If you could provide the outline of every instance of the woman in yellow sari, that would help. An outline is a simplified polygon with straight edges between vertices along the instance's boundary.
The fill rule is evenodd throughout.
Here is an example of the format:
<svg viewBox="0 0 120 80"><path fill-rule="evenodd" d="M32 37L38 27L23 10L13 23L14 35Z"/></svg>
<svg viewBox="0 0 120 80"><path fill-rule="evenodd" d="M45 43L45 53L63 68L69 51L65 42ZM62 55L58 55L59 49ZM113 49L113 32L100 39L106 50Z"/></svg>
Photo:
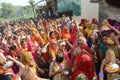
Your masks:
<svg viewBox="0 0 120 80"><path fill-rule="evenodd" d="M25 66L25 71L23 75L23 80L46 80L48 79L43 79L38 77L37 74L37 68L41 74L45 72L41 69L38 69L38 68L34 61L30 52L24 52L21 57L21 61Z"/></svg>
<svg viewBox="0 0 120 80"><path fill-rule="evenodd" d="M93 26L90 25L90 23L86 23L86 27L85 32L88 38L89 37L92 35L93 31Z"/></svg>

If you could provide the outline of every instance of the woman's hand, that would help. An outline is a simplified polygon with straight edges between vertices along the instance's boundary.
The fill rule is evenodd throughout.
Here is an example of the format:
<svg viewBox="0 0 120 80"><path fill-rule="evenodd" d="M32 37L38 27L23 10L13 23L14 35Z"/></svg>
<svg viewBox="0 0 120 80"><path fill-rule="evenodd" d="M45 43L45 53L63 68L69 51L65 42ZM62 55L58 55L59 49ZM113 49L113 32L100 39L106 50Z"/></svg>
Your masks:
<svg viewBox="0 0 120 80"><path fill-rule="evenodd" d="M56 73L55 71L55 74L62 73L61 69L60 71L59 69Z"/></svg>
<svg viewBox="0 0 120 80"><path fill-rule="evenodd" d="M99 77L99 80L105 80L101 77Z"/></svg>
<svg viewBox="0 0 120 80"><path fill-rule="evenodd" d="M9 60L13 60L13 57L9 56L5 57Z"/></svg>
<svg viewBox="0 0 120 80"><path fill-rule="evenodd" d="M40 73L40 74L44 74L46 72L42 69L40 68L38 69Z"/></svg>
<svg viewBox="0 0 120 80"><path fill-rule="evenodd" d="M120 45L118 46L117 46L120 51Z"/></svg>
<svg viewBox="0 0 120 80"><path fill-rule="evenodd" d="M105 71L108 73L113 74L111 73L116 73L116 71L111 70L110 67L105 67Z"/></svg>

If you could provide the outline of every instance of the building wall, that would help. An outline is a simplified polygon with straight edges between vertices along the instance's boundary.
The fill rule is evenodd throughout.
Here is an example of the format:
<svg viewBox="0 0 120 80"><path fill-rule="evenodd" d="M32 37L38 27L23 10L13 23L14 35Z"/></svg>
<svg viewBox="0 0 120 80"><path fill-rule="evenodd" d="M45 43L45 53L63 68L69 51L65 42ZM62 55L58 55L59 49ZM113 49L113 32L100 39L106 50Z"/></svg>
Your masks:
<svg viewBox="0 0 120 80"><path fill-rule="evenodd" d="M81 20L79 19L83 18L86 18L90 20L93 18L97 18L98 20L99 16L99 4L97 3L91 3L90 0L81 0L81 11L82 9L81 14L82 12L81 16L77 17L79 16L73 18ZM47 4L48 2L52 2L53 5L52 6L56 7L58 5L54 5L55 3L54 2L56 1L52 0L46 0Z"/></svg>
<svg viewBox="0 0 120 80"><path fill-rule="evenodd" d="M104 21L103 20L108 18L116 20L120 22L120 8L114 7L115 5L114 6L110 5L104 0L81 0L82 2L82 17L86 17L86 18L90 19L94 17L98 19L99 19L100 22ZM119 4L120 2L120 0L112 0L114 1L118 1ZM99 3L96 3L97 2Z"/></svg>
<svg viewBox="0 0 120 80"><path fill-rule="evenodd" d="M100 8L99 17L100 17L100 21L103 21L103 19L110 18L115 20L120 21L120 8L117 8L110 5L104 0L102 0L102 2L101 0L99 4Z"/></svg>
<svg viewBox="0 0 120 80"><path fill-rule="evenodd" d="M82 6L81 4L82 9L82 13L81 17L84 18L86 18L90 20L93 18L97 18L98 20L99 16L99 3L91 3L90 0L81 0L81 2Z"/></svg>

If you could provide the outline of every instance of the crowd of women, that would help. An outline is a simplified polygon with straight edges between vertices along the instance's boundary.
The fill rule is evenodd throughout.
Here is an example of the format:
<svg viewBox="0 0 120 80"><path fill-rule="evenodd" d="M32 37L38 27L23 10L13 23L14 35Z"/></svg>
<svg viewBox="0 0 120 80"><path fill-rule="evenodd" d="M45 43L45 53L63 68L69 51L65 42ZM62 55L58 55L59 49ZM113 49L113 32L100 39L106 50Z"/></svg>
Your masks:
<svg viewBox="0 0 120 80"><path fill-rule="evenodd" d="M16 21L15 20L12 24L10 23L4 25L4 29L0 34L0 80L112 80L116 80L120 79L120 60L119 62L120 56L120 23L110 19L107 19L100 23L95 18L90 21L86 19L81 19L78 24L78 22L72 19L68 19L64 16L61 18L53 20L51 19L46 20L42 18L37 21L37 24L31 19Z"/></svg>

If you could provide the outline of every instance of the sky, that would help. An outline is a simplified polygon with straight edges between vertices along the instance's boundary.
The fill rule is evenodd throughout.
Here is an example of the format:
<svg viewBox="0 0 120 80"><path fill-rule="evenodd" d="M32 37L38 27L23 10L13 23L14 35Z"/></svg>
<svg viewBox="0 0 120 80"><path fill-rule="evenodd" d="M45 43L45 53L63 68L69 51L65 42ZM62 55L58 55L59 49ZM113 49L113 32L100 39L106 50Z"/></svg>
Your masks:
<svg viewBox="0 0 120 80"><path fill-rule="evenodd" d="M29 0L0 0L0 3L4 2L13 4L14 5L18 5L16 6L20 5L18 6L24 6L29 5L28 1L29 3ZM41 1L39 0L35 0L35 3ZM39 4L45 4L43 2Z"/></svg>

